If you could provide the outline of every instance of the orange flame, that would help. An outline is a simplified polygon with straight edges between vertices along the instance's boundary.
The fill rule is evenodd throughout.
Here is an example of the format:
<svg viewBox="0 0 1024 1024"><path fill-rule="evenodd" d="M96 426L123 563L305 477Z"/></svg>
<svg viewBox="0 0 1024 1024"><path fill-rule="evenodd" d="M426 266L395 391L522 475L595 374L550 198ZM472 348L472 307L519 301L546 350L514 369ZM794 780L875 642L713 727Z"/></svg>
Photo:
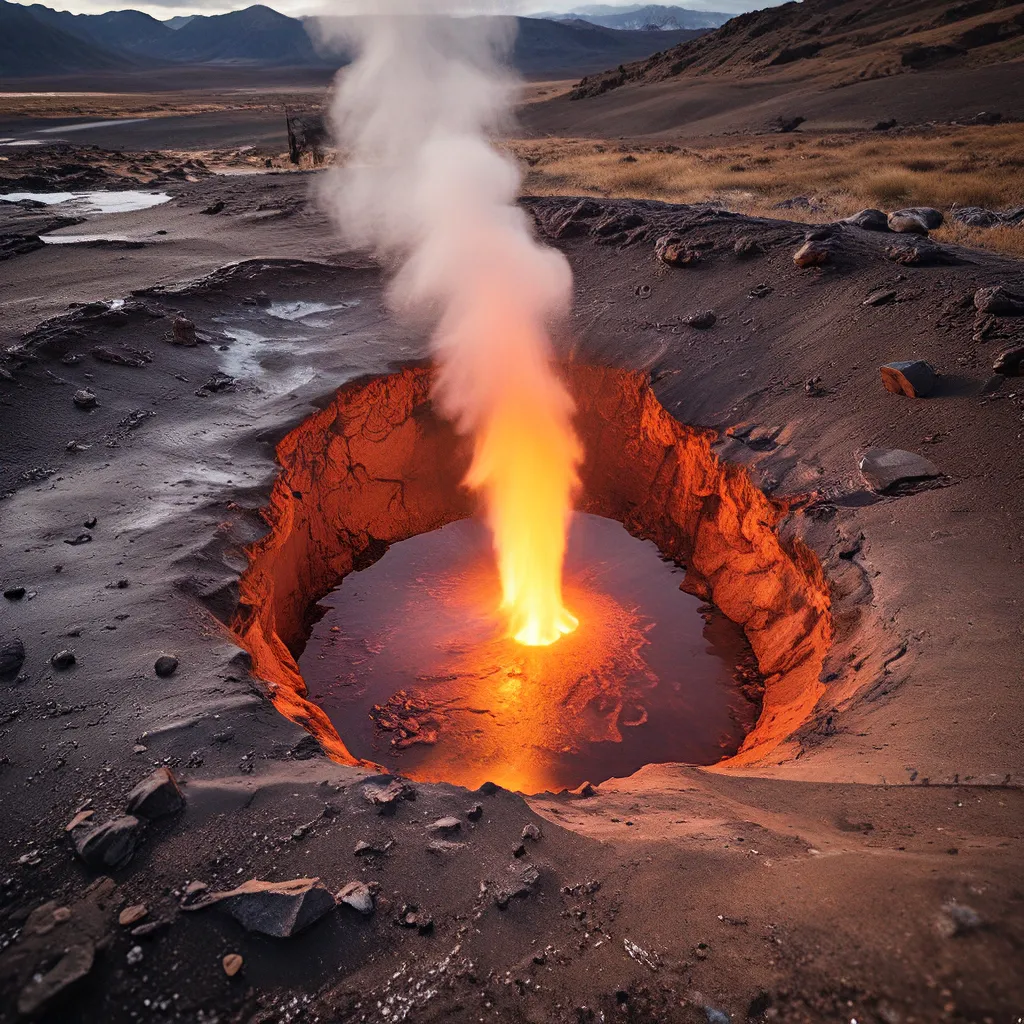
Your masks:
<svg viewBox="0 0 1024 1024"><path fill-rule="evenodd" d="M475 432L473 459L464 483L484 494L502 588L502 612L508 617L510 634L522 645L547 646L577 628L579 620L563 606L562 571L573 495L578 484L576 469L583 451L571 424L573 402L547 359L539 355L547 348L546 344L525 348L536 355L510 363L499 394Z"/></svg>

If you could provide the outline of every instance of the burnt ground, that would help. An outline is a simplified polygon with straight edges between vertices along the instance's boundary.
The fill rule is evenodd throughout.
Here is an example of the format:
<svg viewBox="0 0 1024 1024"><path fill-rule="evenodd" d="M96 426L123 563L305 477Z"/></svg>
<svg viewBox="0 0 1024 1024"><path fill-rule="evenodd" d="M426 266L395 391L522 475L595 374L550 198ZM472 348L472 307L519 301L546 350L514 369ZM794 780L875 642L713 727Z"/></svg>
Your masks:
<svg viewBox="0 0 1024 1024"><path fill-rule="evenodd" d="M2 567L4 588L25 586L23 598L2 601L2 642L19 637L27 654L19 673L2 679L0 1017L17 1020L19 992L71 947L93 952L92 969L49 1010L53 1021L826 1021L1012 1021L1024 1006L1020 777L1021 390L991 370L995 352L1021 340L1021 317L979 322L969 298L979 286L1024 284L1021 264L974 251L939 249L935 265L902 266L886 257L895 237L837 226L829 265L801 271L792 261L807 226L626 201L587 207L565 227L572 200L527 202L576 269L577 307L562 340L573 358L650 370L660 401L682 421L722 430L722 456L744 463L773 494L806 496L787 525L813 543L833 584L840 639L818 712L765 763L708 770L663 765L600 786L594 797L474 794L426 784L384 817L362 795L371 773L335 764L270 705L225 626L275 472L274 443L349 379L422 356L423 340L388 317L376 268L339 248L309 197L312 175L223 176L174 186L172 204L68 229L130 234L131 242L39 248L3 262L3 360ZM320 877L332 893L353 879L379 883L371 918L342 907L290 940L257 936L217 909L184 912L189 881L225 890L245 880ZM90 892L99 875L74 857L64 828L83 806L101 820L120 814L130 787L164 763L181 778L185 810L147 826L133 859ZM224 335L225 317L262 317L265 301L353 302L330 332L252 352ZM922 452L941 469L940 485L882 498L866 490L856 455L877 446ZM933 398L912 400L882 389L879 364L924 357L943 374ZM653 243L670 231L701 258L685 268L660 264ZM430 849L426 824L447 813L461 818L457 849ZM137 938L115 916L140 901L164 928ZM202 343L184 348L167 342L173 312L194 320ZM433 920L426 933L394 923L408 903ZM95 410L76 409L71 395L87 385L98 398ZM180 659L174 675L157 678L153 663L164 653ZM708 309L718 317L708 331L687 326L685 318ZM527 822L543 833L514 858ZM230 979L220 962L230 952L245 959ZM72 648L76 663L59 670L48 659ZM356 858L357 841L384 848L386 853ZM203 388L216 372L231 372L235 383ZM125 307L67 306L121 297ZM878 290L896 293L881 305L863 305ZM27 915L50 900L65 913Z"/></svg>

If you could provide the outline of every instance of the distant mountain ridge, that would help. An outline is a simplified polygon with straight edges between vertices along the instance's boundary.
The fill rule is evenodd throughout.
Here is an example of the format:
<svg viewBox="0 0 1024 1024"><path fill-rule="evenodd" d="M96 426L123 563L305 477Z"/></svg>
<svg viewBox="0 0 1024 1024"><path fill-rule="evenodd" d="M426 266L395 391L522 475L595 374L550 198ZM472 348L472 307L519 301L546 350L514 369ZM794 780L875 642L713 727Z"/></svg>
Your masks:
<svg viewBox="0 0 1024 1024"><path fill-rule="evenodd" d="M276 67L331 68L346 64L350 56L341 46L327 47L318 42L317 19L296 20L261 4L224 14L199 15L162 22L140 11L127 10L91 15L57 11L40 4L24 6L0 0L0 78L57 76L70 73L112 71L179 65L242 65ZM704 29L632 31L618 30L580 20L562 22L531 18L516 18L518 31L511 62L524 74L578 74L641 59L665 48L699 36Z"/></svg>
<svg viewBox="0 0 1024 1024"><path fill-rule="evenodd" d="M711 11L697 10L676 6L654 4L646 5L631 5L620 7L602 4L574 8L567 12L546 12L536 17L560 21L579 20L611 29L642 31L656 30L667 31L717 28L734 16L728 13Z"/></svg>

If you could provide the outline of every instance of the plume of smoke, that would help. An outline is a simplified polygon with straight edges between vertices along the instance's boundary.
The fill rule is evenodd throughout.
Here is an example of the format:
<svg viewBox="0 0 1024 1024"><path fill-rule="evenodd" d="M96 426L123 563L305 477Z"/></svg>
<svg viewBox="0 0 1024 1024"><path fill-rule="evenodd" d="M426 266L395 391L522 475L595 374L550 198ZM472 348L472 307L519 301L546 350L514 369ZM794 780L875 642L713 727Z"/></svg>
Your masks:
<svg viewBox="0 0 1024 1024"><path fill-rule="evenodd" d="M433 319L432 347L438 370L435 397L440 412L473 439L474 459L465 483L484 497L513 633L532 637L531 614L549 624L537 627L552 640L550 622L565 633L576 624L561 608L561 565L581 449L571 426L572 402L552 367L549 324L569 311L572 275L564 256L535 242L527 216L515 205L521 178L514 160L491 145L491 138L507 124L519 82L500 62L513 40L513 18L449 17L443 3L385 1L376 5L378 14L353 19L346 25L356 60L340 73L331 108L334 135L344 158L328 173L324 195L340 231L352 244L373 249L395 269L389 294L394 308Z"/></svg>

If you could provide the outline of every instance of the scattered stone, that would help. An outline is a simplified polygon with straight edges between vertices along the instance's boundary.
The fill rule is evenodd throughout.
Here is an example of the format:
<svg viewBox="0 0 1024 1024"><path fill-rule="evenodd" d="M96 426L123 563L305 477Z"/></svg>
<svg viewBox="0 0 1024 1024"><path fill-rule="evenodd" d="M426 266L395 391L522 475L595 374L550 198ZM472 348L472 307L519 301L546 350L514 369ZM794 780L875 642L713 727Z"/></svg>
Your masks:
<svg viewBox="0 0 1024 1024"><path fill-rule="evenodd" d="M23 642L16 638L0 646L0 677L15 676L20 670L26 657L26 652Z"/></svg>
<svg viewBox="0 0 1024 1024"><path fill-rule="evenodd" d="M764 298L773 293L774 289L772 286L766 283L762 283L753 287L748 294L748 298L753 299L757 299Z"/></svg>
<svg viewBox="0 0 1024 1024"><path fill-rule="evenodd" d="M526 855L526 849L525 844L521 843L512 851L512 856L517 859L518 859Z"/></svg>
<svg viewBox="0 0 1024 1024"><path fill-rule="evenodd" d="M137 368L145 366L150 360L140 355L119 352L104 346L97 346L92 349L92 356L99 361L114 365Z"/></svg>
<svg viewBox="0 0 1024 1024"><path fill-rule="evenodd" d="M215 215L220 213L224 210L226 205L224 201L218 200L213 203L203 208L199 213L206 215Z"/></svg>
<svg viewBox="0 0 1024 1024"><path fill-rule="evenodd" d="M197 911L216 905L231 915L247 930L280 938L293 936L313 924L336 906L335 899L317 878L301 878L283 882L250 880L233 890L212 894L182 909L186 911Z"/></svg>
<svg viewBox="0 0 1024 1024"><path fill-rule="evenodd" d="M908 397L927 397L934 389L936 374L932 366L924 360L914 360L912 361L894 362L881 366L880 371L883 384L890 393L904 395Z"/></svg>
<svg viewBox="0 0 1024 1024"><path fill-rule="evenodd" d="M174 775L168 767L162 766L137 785L128 796L126 810L131 814L137 814L151 820L176 813L183 808L185 802Z"/></svg>
<svg viewBox="0 0 1024 1024"><path fill-rule="evenodd" d="M479 821L483 814L483 806L479 803L474 805L466 811L466 816L469 821Z"/></svg>
<svg viewBox="0 0 1024 1024"><path fill-rule="evenodd" d="M76 813L69 823L65 827L65 832L69 833L89 819L96 813L91 809L87 809Z"/></svg>
<svg viewBox="0 0 1024 1024"><path fill-rule="evenodd" d="M831 248L822 242L814 241L808 241L794 254L793 258L798 267L805 268L822 266L830 262L832 254Z"/></svg>
<svg viewBox="0 0 1024 1024"><path fill-rule="evenodd" d="M448 855L457 853L467 848L469 844L441 839L436 839L427 844L427 851L436 855Z"/></svg>
<svg viewBox="0 0 1024 1024"><path fill-rule="evenodd" d="M15 601L20 600L26 595L26 588L22 586L14 586L4 590L3 596L8 600Z"/></svg>
<svg viewBox="0 0 1024 1024"><path fill-rule="evenodd" d="M941 247L923 240L919 243L893 246L886 251L886 258L895 263L906 266L930 266L952 264L957 262L956 258Z"/></svg>
<svg viewBox="0 0 1024 1024"><path fill-rule="evenodd" d="M73 985L85 978L94 966L95 948L91 941L67 947L56 964L46 973L34 975L18 996L17 1011L24 1017L41 1016L57 1003Z"/></svg>
<svg viewBox="0 0 1024 1024"><path fill-rule="evenodd" d="M432 917L425 912L420 910L417 904L405 904L402 909L397 921L401 926L411 929L415 927L422 936L433 932L434 924Z"/></svg>
<svg viewBox="0 0 1024 1024"><path fill-rule="evenodd" d="M876 307L888 304L894 301L897 297L897 292L894 290L883 290L873 291L861 304L865 306Z"/></svg>
<svg viewBox="0 0 1024 1024"><path fill-rule="evenodd" d="M702 330L708 329L714 326L717 321L717 315L712 311L708 310L693 314L685 318L683 322L688 326L695 329Z"/></svg>
<svg viewBox="0 0 1024 1024"><path fill-rule="evenodd" d="M192 347L197 344L196 329L194 323L183 316L178 316L173 319L171 326L171 340L173 344L183 346Z"/></svg>
<svg viewBox="0 0 1024 1024"><path fill-rule="evenodd" d="M461 823L459 819L453 816L448 816L439 819L427 825L425 830L429 833L449 835L458 832L461 828Z"/></svg>
<svg viewBox="0 0 1024 1024"><path fill-rule="evenodd" d="M901 449L871 449L863 455L859 461L859 469L867 485L878 493L884 493L898 484L913 481L932 479L941 476L941 472L932 462L918 455Z"/></svg>
<svg viewBox="0 0 1024 1024"><path fill-rule="evenodd" d="M228 977L234 977L242 968L244 961L241 955L235 953L231 953L224 956L222 960L222 966L225 973ZM209 208L201 212L210 212ZM220 203L221 209L224 203Z"/></svg>
<svg viewBox="0 0 1024 1024"><path fill-rule="evenodd" d="M820 207L812 201L810 197L804 196L797 196L773 204L772 209L785 210L799 209L813 211L820 211Z"/></svg>
<svg viewBox="0 0 1024 1024"><path fill-rule="evenodd" d="M133 938L142 939L151 937L161 932L170 927L171 922L166 919L159 919L157 920L145 923L131 929L130 933Z"/></svg>
<svg viewBox="0 0 1024 1024"><path fill-rule="evenodd" d="M64 540L64 543L70 546L78 546L92 541L92 536L88 533L77 534L74 538Z"/></svg>
<svg viewBox="0 0 1024 1024"><path fill-rule="evenodd" d="M64 670L70 667L76 663L76 657L73 651L69 649L63 649L53 654L50 660L51 665L58 670Z"/></svg>
<svg viewBox="0 0 1024 1024"><path fill-rule="evenodd" d="M164 678L173 675L179 664L177 657L164 655L158 658L155 663L155 671L157 676Z"/></svg>
<svg viewBox="0 0 1024 1024"><path fill-rule="evenodd" d="M916 207L893 212L890 216L890 227L893 218L900 218L904 217L917 219L927 230L934 230L942 226L944 222L944 216L938 209L927 207Z"/></svg>
<svg viewBox="0 0 1024 1024"><path fill-rule="evenodd" d="M698 264L702 259L701 254L695 250L686 248L682 239L676 236L666 235L658 239L655 244L656 257L668 266L688 266Z"/></svg>
<svg viewBox="0 0 1024 1024"><path fill-rule="evenodd" d="M208 890L209 886L204 882L197 880L193 880L186 885L183 891L183 896L188 899Z"/></svg>
<svg viewBox="0 0 1024 1024"><path fill-rule="evenodd" d="M128 953L126 959L129 966L135 966L142 962L144 957L144 953L141 946L136 945L131 948Z"/></svg>
<svg viewBox="0 0 1024 1024"><path fill-rule="evenodd" d="M995 373L1007 376L1024 376L1024 346L1015 346L999 353L993 364L993 369Z"/></svg>
<svg viewBox="0 0 1024 1024"><path fill-rule="evenodd" d="M954 208L951 213L952 220L966 226L980 228L989 228L997 226L1003 222L1001 215L995 212L981 207L972 206Z"/></svg>
<svg viewBox="0 0 1024 1024"><path fill-rule="evenodd" d="M982 927L983 921L980 915L971 908L954 901L950 901L943 905L938 924L939 933L947 938L962 936L975 931Z"/></svg>
<svg viewBox="0 0 1024 1024"><path fill-rule="evenodd" d="M974 295L974 304L979 313L995 316L1009 316L1024 315L1024 296L1013 293L1001 286L980 288Z"/></svg>
<svg viewBox="0 0 1024 1024"><path fill-rule="evenodd" d="M728 1014L709 1005L703 1007L707 1024L731 1024Z"/></svg>
<svg viewBox="0 0 1024 1024"><path fill-rule="evenodd" d="M872 131L888 131L898 126L898 122L896 118L889 119L877 122L873 127Z"/></svg>
<svg viewBox="0 0 1024 1024"><path fill-rule="evenodd" d="M748 236L744 236L735 241L734 252L737 257L741 259L747 259L762 255L765 253L764 247L759 240Z"/></svg>
<svg viewBox="0 0 1024 1024"><path fill-rule="evenodd" d="M199 397L208 397L212 394L228 390L234 387L236 382L234 377L218 371L212 374L204 383L203 385L194 392Z"/></svg>
<svg viewBox="0 0 1024 1024"><path fill-rule="evenodd" d="M360 881L353 881L346 884L335 896L336 902L351 907L366 917L374 912L374 902L372 894L368 886Z"/></svg>
<svg viewBox="0 0 1024 1024"><path fill-rule="evenodd" d="M77 828L70 834L74 850L81 860L94 870L120 869L130 861L141 837L142 823L133 815L123 815L97 826Z"/></svg>
<svg viewBox="0 0 1024 1024"><path fill-rule="evenodd" d="M372 805L377 807L380 814L394 814L400 802L405 801L414 801L416 797L416 790L406 782L396 779L384 785L365 785L362 791L364 798Z"/></svg>
<svg viewBox="0 0 1024 1024"><path fill-rule="evenodd" d="M145 904L135 904L124 909L119 913L118 922L122 927L129 927L136 924L147 916L149 912Z"/></svg>
<svg viewBox="0 0 1024 1024"><path fill-rule="evenodd" d="M820 397L827 394L827 390L822 386L823 380L822 376L816 376L807 380L804 385L804 393L810 397Z"/></svg>
<svg viewBox="0 0 1024 1024"><path fill-rule="evenodd" d="M769 124L769 128L772 132L787 134L795 131L807 120L803 116L797 116L788 118L780 116L772 120Z"/></svg>
<svg viewBox="0 0 1024 1024"><path fill-rule="evenodd" d="M845 219L844 223L869 231L883 232L889 230L888 217L884 212L876 209L865 209Z"/></svg>
<svg viewBox="0 0 1024 1024"><path fill-rule="evenodd" d="M394 843L390 840L381 846L361 840L355 845L354 852L354 856L383 856Z"/></svg>
<svg viewBox="0 0 1024 1024"><path fill-rule="evenodd" d="M75 406L81 409L86 410L92 409L96 407L98 403L96 395L90 390L84 388L74 392L73 397L73 402Z"/></svg>
<svg viewBox="0 0 1024 1024"><path fill-rule="evenodd" d="M499 909L505 909L513 898L527 897L540 879L540 872L534 865L530 864L524 867L516 866L509 869L513 872L513 877L497 890L495 897L495 902Z"/></svg>
<svg viewBox="0 0 1024 1024"><path fill-rule="evenodd" d="M925 236L929 235L929 230L924 220L909 212L891 213L888 218L888 226L892 232L904 234L914 234Z"/></svg>
<svg viewBox="0 0 1024 1024"><path fill-rule="evenodd" d="M535 841L539 841L542 835L540 827L536 823L530 822L523 829L521 834L523 839L529 839Z"/></svg>

